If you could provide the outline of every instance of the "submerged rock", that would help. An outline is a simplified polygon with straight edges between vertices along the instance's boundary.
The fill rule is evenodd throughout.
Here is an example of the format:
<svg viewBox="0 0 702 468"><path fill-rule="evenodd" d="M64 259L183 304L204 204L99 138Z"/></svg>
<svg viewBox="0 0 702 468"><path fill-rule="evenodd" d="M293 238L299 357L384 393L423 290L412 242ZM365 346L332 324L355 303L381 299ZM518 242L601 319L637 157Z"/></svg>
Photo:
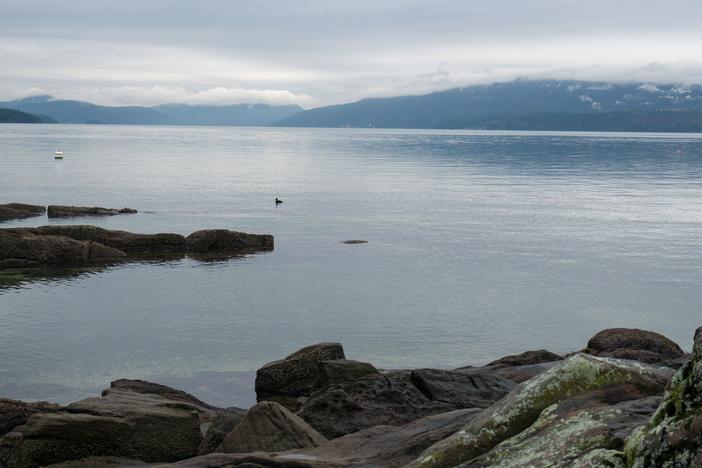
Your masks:
<svg viewBox="0 0 702 468"><path fill-rule="evenodd" d="M604 330L593 336L588 342L587 347L584 351L593 355L616 358L634 360L651 364L674 365L676 361L686 356L683 350L675 343L663 335L654 332L637 329L614 328Z"/></svg>
<svg viewBox="0 0 702 468"><path fill-rule="evenodd" d="M99 207L59 206L61 205L49 205L47 209L47 214L49 218L69 217L88 216L109 216L121 214L132 214L137 213L137 210L129 208L115 209Z"/></svg>
<svg viewBox="0 0 702 468"><path fill-rule="evenodd" d="M255 389L258 401L275 401L294 411L298 408L300 403L298 399L306 397L310 395L318 379L324 378L320 371L320 363L333 360L345 359L343 347L338 343L320 343L303 348L280 360L271 362L257 370L255 384Z"/></svg>
<svg viewBox="0 0 702 468"><path fill-rule="evenodd" d="M362 240L354 239L352 240L348 240L342 241L343 244L347 244L351 245L356 244L365 244L369 242L366 240Z"/></svg>
<svg viewBox="0 0 702 468"><path fill-rule="evenodd" d="M660 395L671 373L668 369L620 360L596 357L585 354L577 354L563 361L532 379L517 386L512 392L482 413L455 435L433 446L412 463L412 467L451 467L465 463L488 452L500 443L520 433L536 422L542 411L550 406L585 393L626 384L632 399Z"/></svg>
<svg viewBox="0 0 702 468"><path fill-rule="evenodd" d="M316 431L309 424L276 402L262 402L251 408L240 423L225 437L221 445L217 451L227 453L246 453L260 451L270 452L317 446L327 443L327 439Z"/></svg>
<svg viewBox="0 0 702 468"><path fill-rule="evenodd" d="M6 204L0 204L0 221L3 221L16 219L20 219L42 215L46 212L46 208L43 206L31 205L19 203L10 203Z"/></svg>
<svg viewBox="0 0 702 468"><path fill-rule="evenodd" d="M682 467L702 467L702 326L696 330L692 358L675 373L659 407L650 422L638 431L628 440L626 449L628 466L642 468L653 466L665 468Z"/></svg>

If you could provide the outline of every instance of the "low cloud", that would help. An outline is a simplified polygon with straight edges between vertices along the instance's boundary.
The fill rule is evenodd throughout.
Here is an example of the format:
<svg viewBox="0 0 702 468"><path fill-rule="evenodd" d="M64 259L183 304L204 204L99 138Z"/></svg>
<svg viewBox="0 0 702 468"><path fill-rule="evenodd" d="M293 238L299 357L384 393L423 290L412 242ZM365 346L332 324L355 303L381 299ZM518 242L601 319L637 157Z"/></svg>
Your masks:
<svg viewBox="0 0 702 468"><path fill-rule="evenodd" d="M44 94L48 94L57 99L67 99L82 100L101 105L118 106L138 105L145 106L159 105L165 103L180 103L196 105L227 105L245 103L262 103L276 105L296 104L307 108L314 103L313 97L303 94L296 94L288 90L269 89L263 90L219 87L198 91L188 90L182 87L160 86L146 87L124 86L119 87L84 88L66 89L53 89L31 88L20 93L15 97L23 97Z"/></svg>

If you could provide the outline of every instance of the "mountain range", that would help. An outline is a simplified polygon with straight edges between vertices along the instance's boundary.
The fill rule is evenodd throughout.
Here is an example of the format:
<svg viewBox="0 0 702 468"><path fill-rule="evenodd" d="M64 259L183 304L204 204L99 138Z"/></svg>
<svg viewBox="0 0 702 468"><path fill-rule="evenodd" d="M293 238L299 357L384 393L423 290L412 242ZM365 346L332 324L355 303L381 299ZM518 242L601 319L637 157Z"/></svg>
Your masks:
<svg viewBox="0 0 702 468"><path fill-rule="evenodd" d="M54 99L50 96L38 96L0 103L2 107L37 115L44 121L72 123L266 126L311 127L355 127L451 129L542 130L630 131L667 132L702 132L702 85L690 85L543 80L517 80L509 82L462 87L420 95L364 99L356 102L304 110L296 105L241 104L221 106L207 105L167 104L150 107L131 106L121 107L102 106L80 101Z"/></svg>
<svg viewBox="0 0 702 468"><path fill-rule="evenodd" d="M36 115L46 116L60 123L99 124L179 125L218 125L241 126L266 126L299 112L303 109L296 105L288 105L276 106L264 104L243 104L220 106L177 104L166 104L152 107L132 106L113 107L97 105L82 101L54 99L52 96L42 95L12 101L0 102L0 108L12 109Z"/></svg>
<svg viewBox="0 0 702 468"><path fill-rule="evenodd" d="M548 80L544 81L517 80L512 82L470 86L422 95L366 99L351 103L313 109L298 113L274 124L279 126L462 129L559 130L660 131L702 132L702 86L658 85L647 83L620 84L616 83Z"/></svg>

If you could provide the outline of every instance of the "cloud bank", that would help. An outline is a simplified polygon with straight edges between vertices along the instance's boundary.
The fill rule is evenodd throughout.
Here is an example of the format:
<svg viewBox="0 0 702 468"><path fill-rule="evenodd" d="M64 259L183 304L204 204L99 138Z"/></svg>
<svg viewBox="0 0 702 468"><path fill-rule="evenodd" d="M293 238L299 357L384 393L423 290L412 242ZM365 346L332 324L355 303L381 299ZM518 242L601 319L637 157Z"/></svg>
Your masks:
<svg viewBox="0 0 702 468"><path fill-rule="evenodd" d="M671 0L663 4L649 0L435 0L400 0L339 2L324 0L291 1L287 0L211 0L200 2L177 0L122 1L88 0L57 2L50 0L3 0L0 11L0 100L41 92L63 98L82 99L109 105L151 105L169 102L222 105L242 102L293 103L308 107L351 101L366 97L422 93L458 86L524 78L651 82L656 83L702 83L702 27L702 3L697 0Z"/></svg>

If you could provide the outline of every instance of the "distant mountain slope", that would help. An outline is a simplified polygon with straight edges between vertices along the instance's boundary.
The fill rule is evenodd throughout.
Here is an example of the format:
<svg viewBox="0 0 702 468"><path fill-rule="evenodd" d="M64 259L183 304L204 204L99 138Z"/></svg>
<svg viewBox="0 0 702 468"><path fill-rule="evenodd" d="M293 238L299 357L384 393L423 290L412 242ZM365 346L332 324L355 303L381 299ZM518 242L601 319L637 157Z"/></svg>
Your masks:
<svg viewBox="0 0 702 468"><path fill-rule="evenodd" d="M42 119L42 117L19 111L12 109L0 108L0 123L42 123L47 121L49 119Z"/></svg>
<svg viewBox="0 0 702 468"><path fill-rule="evenodd" d="M30 113L46 115L60 123L117 124L134 124L149 125L153 124L174 125L249 125L256 126L267 125L299 112L303 109L296 105L276 106L261 104L245 104L226 106L197 106L181 104L169 104L153 107L128 106L122 107L101 106L81 101L63 100L56 100L49 96L36 96L19 100L0 102L0 106Z"/></svg>
<svg viewBox="0 0 702 468"><path fill-rule="evenodd" d="M702 131L702 86L653 85L644 83L622 84L598 82L556 81L519 81L473 86L416 96L368 99L348 104L313 109L296 114L275 124L279 126L416 128L449 128L551 130L683 131Z"/></svg>

